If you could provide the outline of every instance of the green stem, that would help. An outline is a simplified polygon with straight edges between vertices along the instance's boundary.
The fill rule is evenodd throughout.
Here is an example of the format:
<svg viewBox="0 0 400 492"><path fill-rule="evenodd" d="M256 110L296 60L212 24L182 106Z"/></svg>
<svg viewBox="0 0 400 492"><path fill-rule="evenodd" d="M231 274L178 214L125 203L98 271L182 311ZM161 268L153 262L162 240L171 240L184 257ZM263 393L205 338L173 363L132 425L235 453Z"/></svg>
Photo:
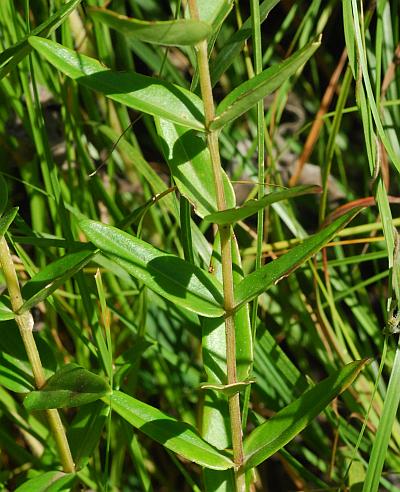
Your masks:
<svg viewBox="0 0 400 492"><path fill-rule="evenodd" d="M234 304L234 293L232 265L232 244L231 240L232 232L231 227L224 226L219 228L221 240L221 255L224 301L224 307L226 312L225 325L226 347L227 379L229 385L237 382L236 365L236 347L235 324L233 312ZM240 402L239 393L228 398L234 462L236 466L235 475L237 492L245 491L245 485L244 474L240 471L243 463L243 449ZM208 129L215 116L214 103L208 60L207 40L201 42L196 46L198 62L200 86L204 107L206 128ZM215 131L207 131L207 142L211 158L218 210L226 210L226 205L219 148L218 135ZM189 0L190 16L195 19L199 19L199 14L197 9L196 0Z"/></svg>
<svg viewBox="0 0 400 492"><path fill-rule="evenodd" d="M20 314L16 314L15 320L18 326L24 345L27 355L31 365L36 387L39 389L45 384L46 380L40 357L33 334L33 330L34 322L31 314L28 310L27 312ZM15 268L6 240L3 236L0 240L0 263L2 268L10 298L12 308L15 313L18 313L23 304L23 301ZM47 418L57 445L62 465L65 472L71 473L75 471L75 467L62 423L58 412L55 408L46 411Z"/></svg>

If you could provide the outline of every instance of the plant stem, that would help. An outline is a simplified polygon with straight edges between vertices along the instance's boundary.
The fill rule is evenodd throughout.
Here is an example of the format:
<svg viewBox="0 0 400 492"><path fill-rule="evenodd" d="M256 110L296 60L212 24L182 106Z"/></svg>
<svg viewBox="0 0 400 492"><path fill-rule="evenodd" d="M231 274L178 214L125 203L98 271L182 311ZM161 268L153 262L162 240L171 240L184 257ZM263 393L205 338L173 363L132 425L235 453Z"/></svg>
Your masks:
<svg viewBox="0 0 400 492"><path fill-rule="evenodd" d="M39 389L45 384L46 380L40 357L33 334L33 330L34 322L31 313L28 311L21 314L16 314L15 319L19 329L29 361L31 365L36 387ZM2 268L10 298L12 308L14 313L18 313L23 304L23 301L15 268L6 240L3 236L0 240L0 263ZM57 409L48 409L46 413L49 424L56 442L64 472L71 473L75 471L75 467L62 423Z"/></svg>
<svg viewBox="0 0 400 492"><path fill-rule="evenodd" d="M226 346L227 384L237 383L236 364L236 347L235 322L233 313L234 303L234 289L233 284L231 230L231 226L219 226L221 241L221 255L224 301L224 307L226 312L225 325ZM228 398L233 451L233 458L236 466L235 475L237 492L245 491L245 484L244 475L240 469L243 463L243 451L240 404L239 393ZM198 62L200 86L204 107L206 129L215 117L213 94L209 69L208 58L207 41L205 40L196 45ZM211 158L218 210L227 209L223 184L222 171L219 149L218 134L214 131L207 131L207 142ZM190 16L195 19L199 19L196 0L189 0Z"/></svg>

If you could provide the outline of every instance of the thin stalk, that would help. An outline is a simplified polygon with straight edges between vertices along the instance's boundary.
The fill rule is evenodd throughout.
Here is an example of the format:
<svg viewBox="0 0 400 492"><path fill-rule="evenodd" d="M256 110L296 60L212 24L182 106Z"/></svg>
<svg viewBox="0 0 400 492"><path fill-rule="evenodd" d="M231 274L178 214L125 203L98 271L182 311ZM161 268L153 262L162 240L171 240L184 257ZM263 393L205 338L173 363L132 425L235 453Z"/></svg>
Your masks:
<svg viewBox="0 0 400 492"><path fill-rule="evenodd" d="M232 264L232 246L231 241L232 231L230 226L220 226L219 230L221 239L221 256L224 302L224 307L226 312L225 325L226 347L227 379L229 385L237 382L236 365L236 345L235 324L233 312L234 304L234 294ZM228 398L233 451L233 457L236 467L235 474L236 488L238 492L245 492L245 478L241 468L243 461L243 448L240 403L239 393ZM215 117L214 102L208 60L207 40L196 45L199 73L200 86L204 107L206 129ZM207 142L211 158L218 210L226 210L226 203L222 175L222 169L219 150L218 134L210 130L207 134ZM189 0L190 16L195 19L199 19L199 14L195 0Z"/></svg>
<svg viewBox="0 0 400 492"><path fill-rule="evenodd" d="M36 387L39 389L45 384L46 380L40 357L33 334L34 320L29 311L22 314L16 314L15 317L33 373ZM12 308L15 313L17 313L23 304L23 301L14 264L6 241L3 236L0 240L0 263L2 268L10 298ZM45 412L56 443L63 468L66 473L71 473L75 471L75 467L66 436L58 411L55 409L50 409Z"/></svg>
<svg viewBox="0 0 400 492"><path fill-rule="evenodd" d="M265 127L264 114L264 101L261 99L257 104L257 139L258 161L258 199L261 199L265 193L265 151L264 142L265 136L264 131ZM251 0L251 11L253 38L254 66L254 72L253 76L262 72L263 67L261 37L261 23L259 5L259 0ZM257 248L255 266L255 271L262 267L262 254L264 234L264 209L260 209L257 214ZM258 298L253 301L251 316L251 324L253 343L255 342L257 320ZM242 425L244 429L247 421L248 407L250 398L251 384L246 387L243 411L243 420Z"/></svg>

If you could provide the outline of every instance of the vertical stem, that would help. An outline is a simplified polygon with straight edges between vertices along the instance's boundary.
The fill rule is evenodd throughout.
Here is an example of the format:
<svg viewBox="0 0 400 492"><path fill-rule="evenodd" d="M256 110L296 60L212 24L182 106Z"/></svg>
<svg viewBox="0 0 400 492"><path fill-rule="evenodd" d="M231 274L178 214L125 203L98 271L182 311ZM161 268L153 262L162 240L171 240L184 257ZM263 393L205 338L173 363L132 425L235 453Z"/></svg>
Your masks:
<svg viewBox="0 0 400 492"><path fill-rule="evenodd" d="M231 226L219 226L221 241L221 255L224 301L224 306L226 313L225 324L226 346L227 380L229 385L237 382L236 367L236 344L234 315L232 313L234 306L234 289L233 284L231 230ZM241 470L243 462L243 449L239 393L228 398L234 462L236 466L235 475L237 492L245 491L245 477ZM213 95L209 69L207 42L205 39L196 46L199 72L199 77L205 115L205 125L207 130L215 115ZM222 174L222 169L219 150L218 134L214 131L207 131L207 142L211 158L218 210L226 210L226 205ZM196 0L189 0L190 16L195 19L199 19Z"/></svg>
<svg viewBox="0 0 400 492"><path fill-rule="evenodd" d="M40 357L33 334L33 330L34 322L31 314L28 310L27 312L20 314L16 314L15 319L20 331L21 337L32 368L36 387L39 389L45 384L46 380ZM6 240L3 236L0 240L0 264L2 268L10 298L13 311L17 313L23 304L21 293L15 268ZM62 465L65 472L70 473L75 472L75 467L62 423L58 412L55 408L46 411L47 418L57 445Z"/></svg>

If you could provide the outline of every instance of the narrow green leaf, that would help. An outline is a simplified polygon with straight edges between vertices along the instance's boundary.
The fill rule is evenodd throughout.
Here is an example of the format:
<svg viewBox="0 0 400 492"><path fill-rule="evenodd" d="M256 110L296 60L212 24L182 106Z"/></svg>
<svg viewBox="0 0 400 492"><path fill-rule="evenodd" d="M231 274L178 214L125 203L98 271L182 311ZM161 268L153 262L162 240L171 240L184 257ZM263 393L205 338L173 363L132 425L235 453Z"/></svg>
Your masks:
<svg viewBox="0 0 400 492"><path fill-rule="evenodd" d="M13 46L3 51L0 55L0 80L5 76L26 56L30 53L32 49L28 42L29 36L36 36L47 37L59 27L60 25L79 4L82 0L72 0L63 6L48 19L31 31L31 33L22 39Z"/></svg>
<svg viewBox="0 0 400 492"><path fill-rule="evenodd" d="M215 448L202 439L195 429L188 424L176 420L159 410L119 391L114 391L111 397L111 405L112 409L131 424L153 439L172 451L195 463L208 468L219 470L229 469L234 465L230 458L221 453Z"/></svg>
<svg viewBox="0 0 400 492"><path fill-rule="evenodd" d="M236 302L235 309L250 301L291 273L303 263L322 248L326 244L350 221L357 215L361 208L350 211L337 219L329 225L314 235L310 237L287 253L244 278L237 287L235 292Z"/></svg>
<svg viewBox="0 0 400 492"><path fill-rule="evenodd" d="M23 298L28 298L21 307L17 314L21 314L29 310L35 305L44 300L49 296L71 277L82 269L87 264L92 260L96 253L95 251L85 249L80 251L68 254L48 265L30 280L25 285L22 291Z"/></svg>
<svg viewBox="0 0 400 492"><path fill-rule="evenodd" d="M252 34L252 20L250 16L243 24L239 30L224 44L214 61L211 62L210 70L212 86L216 84L221 76L230 66L240 53L246 41ZM266 20L270 11L278 4L280 0L265 0L260 6L260 19L262 24ZM206 1L208 4L215 3Z"/></svg>
<svg viewBox="0 0 400 492"><path fill-rule="evenodd" d="M108 415L109 415L110 407L101 401L96 401L80 407L74 419L68 428L68 434L67 436L74 462L78 469L85 467L89 460L93 455L94 450L98 447L102 432Z"/></svg>
<svg viewBox="0 0 400 492"><path fill-rule="evenodd" d="M49 472L40 473L40 475L30 479L16 489L15 492L59 492L71 490L72 484L77 478L75 474L66 474L60 471L51 471Z"/></svg>
<svg viewBox="0 0 400 492"><path fill-rule="evenodd" d="M129 107L149 114L162 117L181 125L195 129L204 131L204 120L202 102L196 95L183 88L163 81L159 79L150 77L133 72L113 72L96 60L69 49L55 42L37 37L31 37L28 42L46 59L61 72L88 88L103 93L108 97Z"/></svg>
<svg viewBox="0 0 400 492"><path fill-rule="evenodd" d="M229 398L236 393L243 391L248 385L254 383L256 379L247 379L249 380L242 381L235 383L223 385L224 384L216 384L204 383L199 386L203 390L213 390L218 392Z"/></svg>
<svg viewBox="0 0 400 492"><path fill-rule="evenodd" d="M18 211L18 207L17 207L10 209L5 215L0 218L0 239L4 236L15 217Z"/></svg>
<svg viewBox="0 0 400 492"><path fill-rule="evenodd" d="M7 184L2 175L0 173L0 216L3 214L6 208L8 201L8 189ZM0 234L0 236L5 234L4 233Z"/></svg>
<svg viewBox="0 0 400 492"><path fill-rule="evenodd" d="M399 406L400 398L399 386L400 382L400 348L398 342L395 357L384 402L382 411L369 459L365 480L362 491L365 492L377 492L379 488L379 484L383 468L387 454L388 447Z"/></svg>
<svg viewBox="0 0 400 492"><path fill-rule="evenodd" d="M100 21L128 37L148 43L171 46L180 46L193 45L207 38L211 31L210 26L205 22L199 21L192 19L180 19L172 21L147 21L130 18L112 11L100 8L92 8L89 10L90 16Z"/></svg>
<svg viewBox="0 0 400 492"><path fill-rule="evenodd" d="M244 466L246 470L250 469L258 465L278 451L304 429L329 403L333 399L343 392L354 380L369 360L365 359L360 361L355 361L347 365L319 383L258 427L244 440Z"/></svg>
<svg viewBox="0 0 400 492"><path fill-rule="evenodd" d="M0 298L0 321L3 321L13 319L15 316L14 312L13 312L8 303L3 302L4 298Z"/></svg>
<svg viewBox="0 0 400 492"><path fill-rule="evenodd" d="M73 363L67 365L58 371L48 380L43 388L39 391L34 391L28 394L24 400L24 405L29 411L55 408L74 407L80 406L97 400L108 394L110 394L111 390L107 383L100 377Z"/></svg>
<svg viewBox="0 0 400 492"><path fill-rule="evenodd" d="M220 225L232 224L255 214L260 210L274 203L306 194L322 192L320 186L310 185L305 185L279 191L276 191L268 194L259 200L249 200L239 207L216 212L206 216L204 219L207 222L211 222Z"/></svg>
<svg viewBox="0 0 400 492"><path fill-rule="evenodd" d="M122 266L126 271L141 281L155 292L169 300L196 313L209 317L218 317L224 314L222 288L221 284L206 272L174 255L160 251L149 244L118 229L95 221L86 220L79 223L89 240L111 259Z"/></svg>
<svg viewBox="0 0 400 492"><path fill-rule="evenodd" d="M217 207L216 193L210 154L205 139L194 131L177 126L163 119L157 119L156 123L166 159L175 182L179 190L193 205L196 213L201 217L216 211ZM234 207L236 202L233 188L225 172L223 172L223 178L226 202L229 208Z"/></svg>
<svg viewBox="0 0 400 492"><path fill-rule="evenodd" d="M261 99L270 94L278 88L293 74L306 63L320 45L320 40L309 44L295 53L288 59L265 70L251 79L243 83L226 96L217 107L215 119L210 123L210 130L216 130L221 128L227 123L237 118L252 108Z"/></svg>

